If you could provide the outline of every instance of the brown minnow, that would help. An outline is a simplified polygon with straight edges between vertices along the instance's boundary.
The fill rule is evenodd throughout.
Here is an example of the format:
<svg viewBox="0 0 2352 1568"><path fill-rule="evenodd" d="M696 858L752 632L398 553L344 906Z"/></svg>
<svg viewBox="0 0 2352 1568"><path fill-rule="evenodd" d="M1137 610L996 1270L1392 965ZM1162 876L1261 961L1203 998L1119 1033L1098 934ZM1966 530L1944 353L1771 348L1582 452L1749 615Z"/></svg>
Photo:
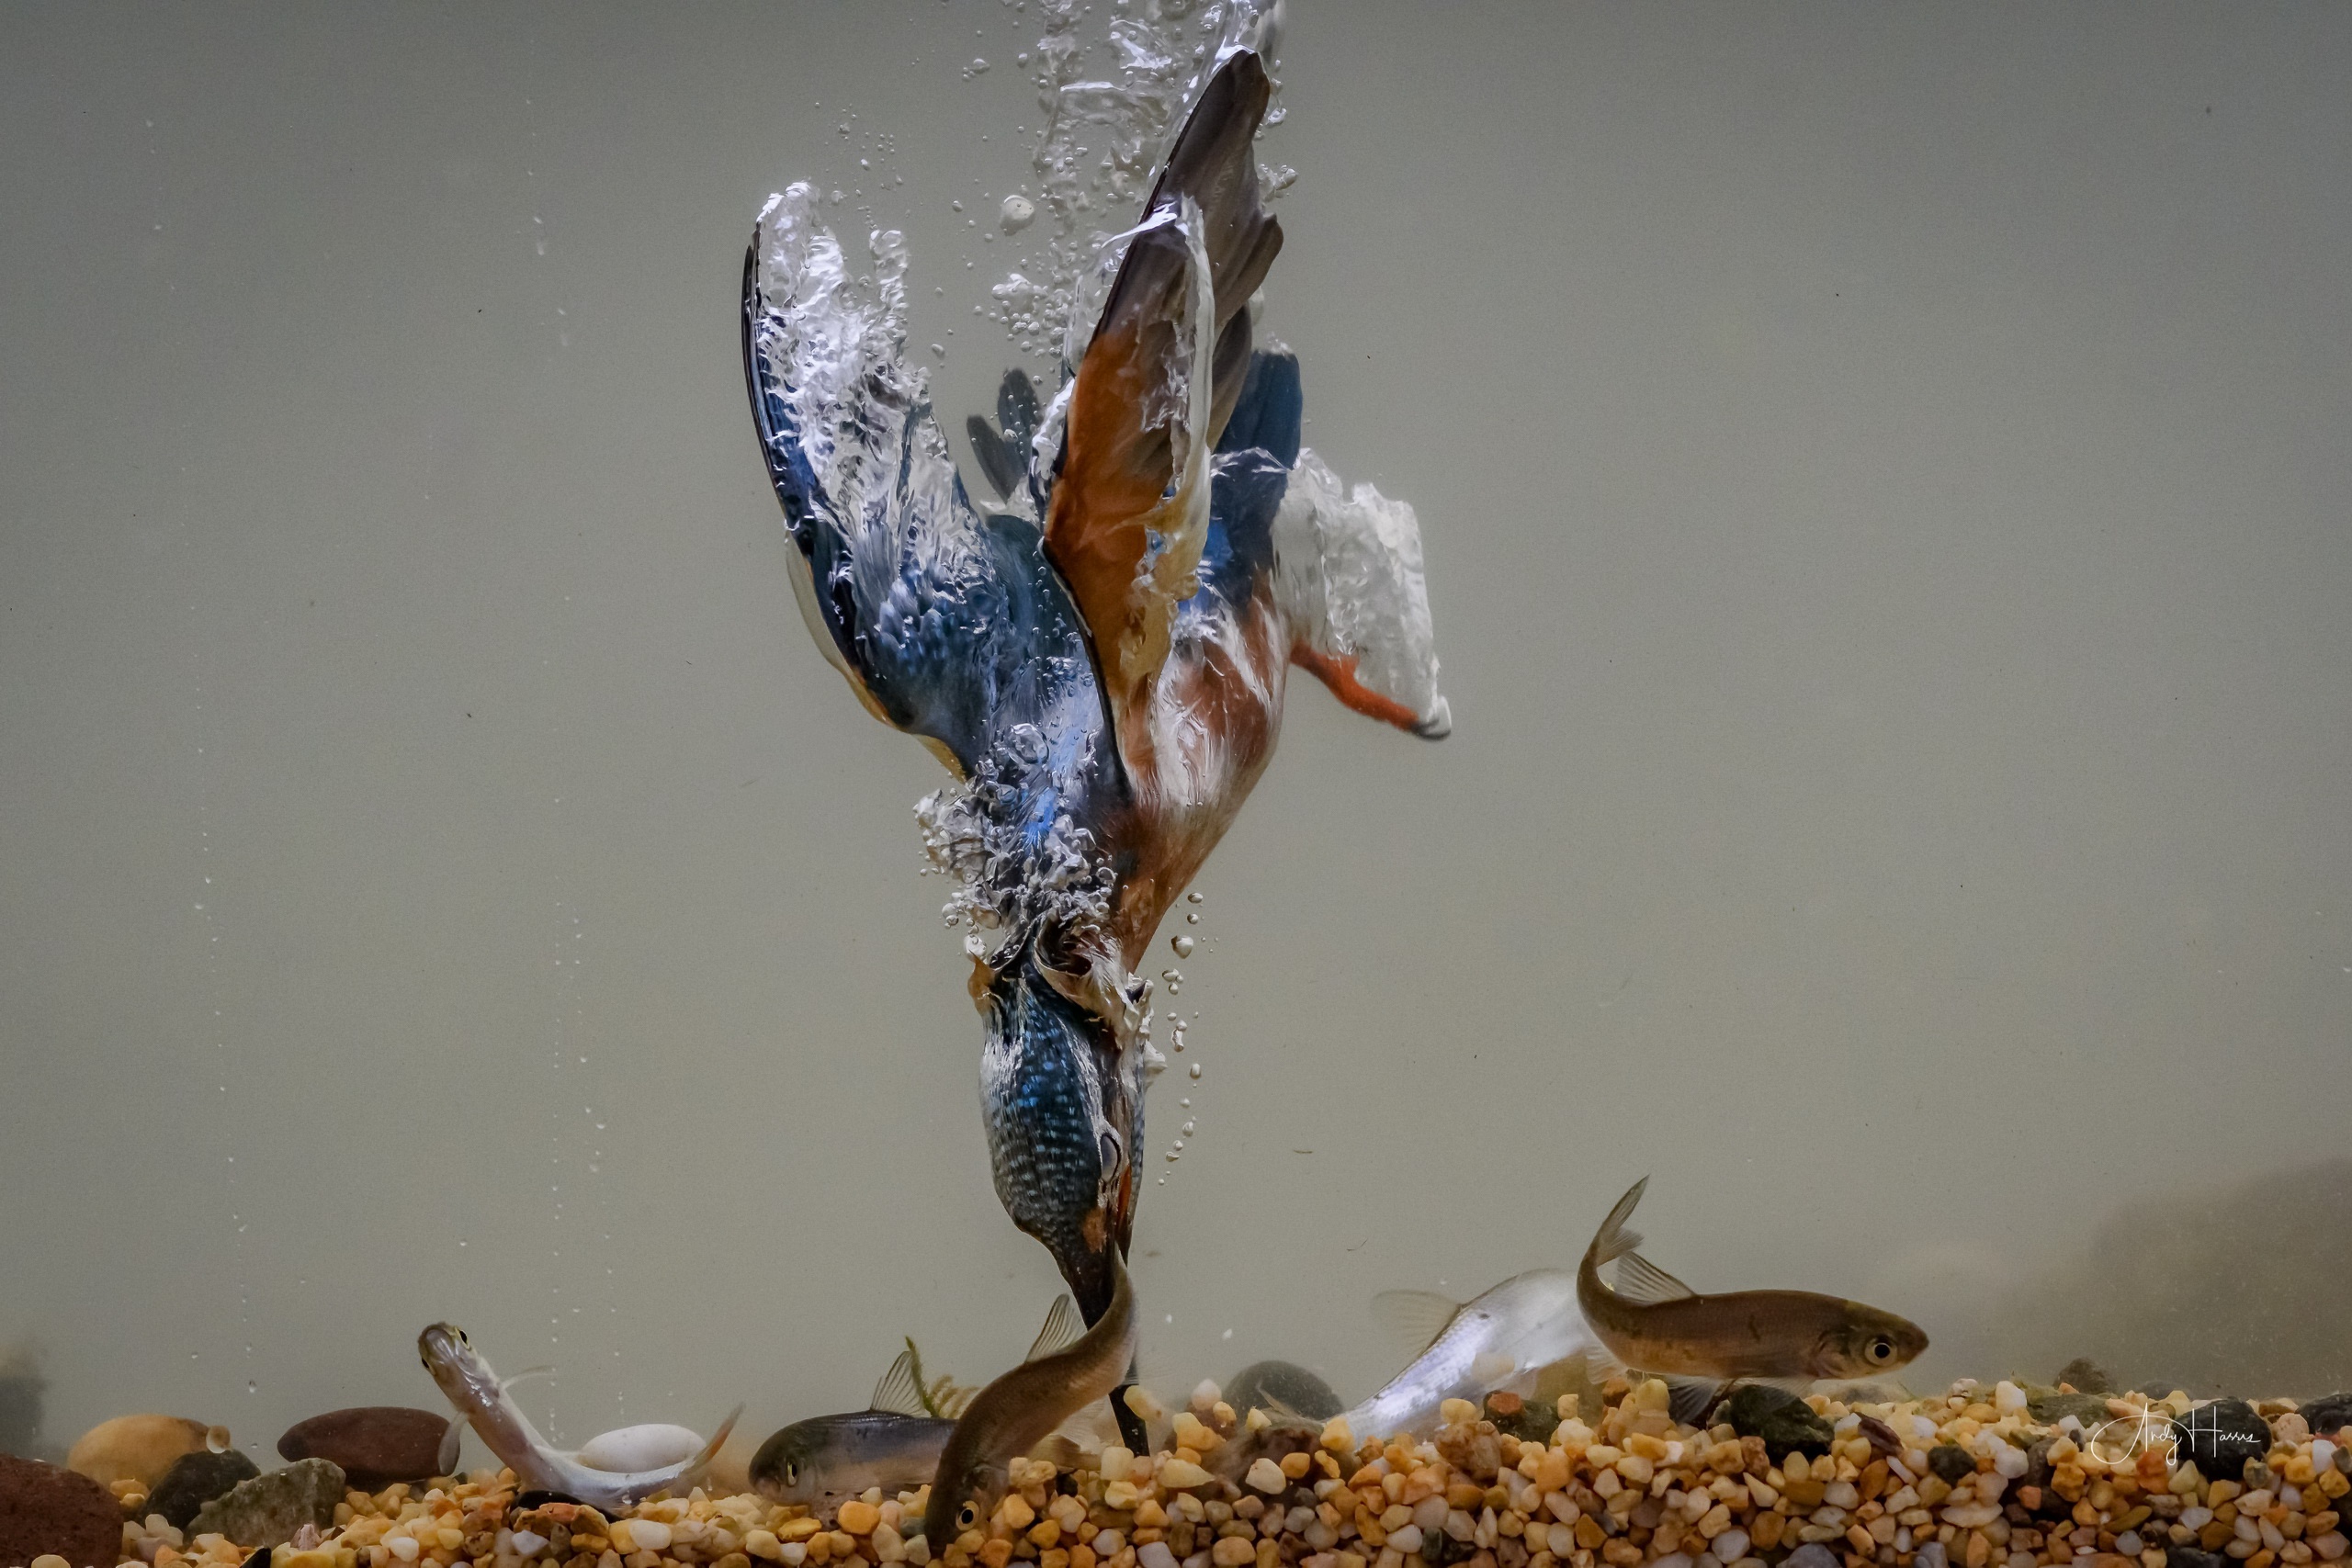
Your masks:
<svg viewBox="0 0 2352 1568"><path fill-rule="evenodd" d="M1702 1295L1639 1256L1640 1236L1626 1225L1646 1186L1646 1176L1619 1200L1590 1243L1577 1271L1577 1297L1587 1323L1612 1357L1630 1367L1664 1377L1676 1390L1677 1411L1697 1407L1724 1383L1737 1380L1851 1379L1891 1371L1911 1362L1928 1344L1926 1334L1908 1320L1861 1303L1806 1292L1770 1290ZM1599 1269L1612 1260L1618 1265L1615 1290L1603 1283Z"/></svg>
<svg viewBox="0 0 2352 1568"><path fill-rule="evenodd" d="M925 1512L924 1533L935 1561L964 1530L983 1526L1007 1489L1010 1461L1028 1454L1069 1416L1108 1395L1123 1380L1135 1354L1137 1324L1132 1285L1116 1247L1106 1249L1113 1290L1109 1305L1091 1328L1073 1341L1068 1338L1076 1318L1068 1296L1058 1298L1027 1359L988 1384L959 1418L939 1460Z"/></svg>

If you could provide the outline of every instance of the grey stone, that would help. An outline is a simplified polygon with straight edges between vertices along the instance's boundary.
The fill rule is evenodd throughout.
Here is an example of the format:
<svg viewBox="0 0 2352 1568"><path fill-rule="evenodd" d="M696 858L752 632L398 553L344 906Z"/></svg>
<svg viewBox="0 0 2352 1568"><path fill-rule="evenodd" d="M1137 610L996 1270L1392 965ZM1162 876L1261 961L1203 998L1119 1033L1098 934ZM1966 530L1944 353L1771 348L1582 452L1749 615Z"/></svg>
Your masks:
<svg viewBox="0 0 2352 1568"><path fill-rule="evenodd" d="M2332 1436L2344 1427L2352 1425L2352 1392L2331 1394L2301 1406L2300 1413L2307 1422L2310 1431L2315 1436Z"/></svg>
<svg viewBox="0 0 2352 1568"><path fill-rule="evenodd" d="M1759 1438L1772 1459L1781 1460L1792 1450L1813 1455L1826 1453L1835 1433L1829 1423L1814 1413L1801 1399L1784 1390L1762 1384L1750 1384L1738 1389L1729 1399L1724 1417L1740 1435Z"/></svg>
<svg viewBox="0 0 2352 1568"><path fill-rule="evenodd" d="M1244 1416L1255 1405L1273 1414L1277 1403L1300 1416L1323 1421L1339 1415L1343 1407L1337 1394L1324 1380L1302 1367L1283 1360L1262 1360L1246 1367L1232 1379L1223 1396L1235 1411Z"/></svg>
<svg viewBox="0 0 2352 1568"><path fill-rule="evenodd" d="M2268 1450L2273 1438L2267 1423L2245 1401L2223 1399L2196 1407L2172 1424L2179 1448L2207 1479L2242 1480L2246 1464L2259 1460Z"/></svg>
<svg viewBox="0 0 2352 1568"><path fill-rule="evenodd" d="M243 1452L232 1449L222 1452L198 1451L182 1455L158 1482L143 1512L162 1515L173 1526L185 1530L205 1504L261 1473L254 1462Z"/></svg>
<svg viewBox="0 0 2352 1568"><path fill-rule="evenodd" d="M244 1482L205 1505L187 1528L188 1538L217 1532L245 1548L274 1546L290 1540L305 1523L323 1530L333 1527L334 1508L343 1499L346 1487L344 1471L328 1460L310 1459Z"/></svg>

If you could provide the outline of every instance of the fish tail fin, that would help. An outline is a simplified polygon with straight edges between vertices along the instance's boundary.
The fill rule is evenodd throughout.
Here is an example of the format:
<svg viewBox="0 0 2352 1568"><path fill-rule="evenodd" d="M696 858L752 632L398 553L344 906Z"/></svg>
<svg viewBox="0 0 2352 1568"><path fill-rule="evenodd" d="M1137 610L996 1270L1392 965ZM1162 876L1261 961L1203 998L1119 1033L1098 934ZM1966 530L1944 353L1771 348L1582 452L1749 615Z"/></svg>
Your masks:
<svg viewBox="0 0 2352 1568"><path fill-rule="evenodd" d="M721 1422L713 1435L697 1453L685 1462L679 1474L680 1480L698 1474L708 1467L726 1443L744 1409L744 1405L739 1403Z"/></svg>
<svg viewBox="0 0 2352 1568"><path fill-rule="evenodd" d="M1634 1252L1642 1245L1643 1236L1628 1228L1628 1222L1645 1191L1648 1179L1646 1175L1630 1188L1611 1210L1594 1236L1587 1255L1596 1266Z"/></svg>

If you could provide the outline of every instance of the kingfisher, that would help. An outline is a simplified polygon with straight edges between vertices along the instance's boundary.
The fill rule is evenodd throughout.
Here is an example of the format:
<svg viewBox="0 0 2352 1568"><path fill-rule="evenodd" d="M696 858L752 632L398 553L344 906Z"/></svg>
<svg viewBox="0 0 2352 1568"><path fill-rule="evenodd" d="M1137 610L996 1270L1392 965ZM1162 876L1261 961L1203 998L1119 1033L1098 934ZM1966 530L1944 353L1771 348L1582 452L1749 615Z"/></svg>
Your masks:
<svg viewBox="0 0 2352 1568"><path fill-rule="evenodd" d="M974 415L967 434L994 504L973 502L933 411L925 374L904 360L906 246L894 231L871 234L872 270L855 277L806 183L770 198L742 271L742 351L755 431L792 544L793 589L816 643L872 714L930 746L952 781L919 807L930 853L957 878L974 1001L985 1022L979 1090L995 1190L1015 1225L1047 1247L1090 1325L1111 1303L1113 1247L1125 1258L1135 1224L1146 1089L1166 1061L1150 1041L1150 986L1136 966L1272 756L1291 665L1307 670L1347 706L1427 739L1447 734L1413 510L1363 484L1350 490L1301 442L1303 400L1296 356L1258 339L1258 295L1283 238L1264 204L1253 142L1272 89L1258 51L1228 47L1204 75L1122 254L1093 329L1063 355L1062 384L1043 408L1025 372L1005 376L993 423ZM1138 1452L1140 1422L1116 1395L1114 1411Z"/></svg>

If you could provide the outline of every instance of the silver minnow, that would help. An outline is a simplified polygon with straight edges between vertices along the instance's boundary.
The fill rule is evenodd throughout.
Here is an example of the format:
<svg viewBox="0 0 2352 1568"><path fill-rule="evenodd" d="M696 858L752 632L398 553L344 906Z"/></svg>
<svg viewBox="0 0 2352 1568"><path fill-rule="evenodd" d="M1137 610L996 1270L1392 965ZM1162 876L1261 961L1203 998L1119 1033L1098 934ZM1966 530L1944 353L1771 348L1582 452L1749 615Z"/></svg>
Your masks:
<svg viewBox="0 0 2352 1568"><path fill-rule="evenodd" d="M777 1430L759 1450L748 1471L754 1490L775 1502L806 1504L835 1501L879 1486L886 1494L918 1487L932 1478L956 1422L933 1414L915 1370L915 1355L910 1343L876 1383L867 1410L807 1418Z"/></svg>
<svg viewBox="0 0 2352 1568"><path fill-rule="evenodd" d="M560 1492L604 1510L626 1508L655 1494L681 1486L706 1469L728 1438L742 1408L739 1404L698 1453L678 1463L636 1472L604 1472L583 1464L575 1454L554 1449L533 1427L461 1328L439 1322L423 1330L417 1342L421 1361L446 1397L503 1463L514 1470L523 1488Z"/></svg>
<svg viewBox="0 0 2352 1568"><path fill-rule="evenodd" d="M1426 1348L1383 1388L1341 1416L1359 1438L1387 1437L1401 1432L1424 1436L1437 1426L1440 1405L1450 1397L1479 1403L1492 1391L1519 1384L1532 1386L1535 1374L1545 1366L1575 1357L1589 1357L1600 1348L1577 1306L1576 1274L1562 1269L1534 1269L1511 1277L1464 1305L1430 1292L1391 1292L1374 1299L1375 1314L1394 1326L1427 1339Z"/></svg>
<svg viewBox="0 0 2352 1568"><path fill-rule="evenodd" d="M1066 1342L1066 1326L1076 1320L1067 1295L1058 1299L1028 1359L985 1387L960 1418L939 1461L925 1512L924 1533L935 1560L961 1532L985 1523L1007 1488L1010 1461L1026 1455L1073 1414L1109 1395L1123 1379L1134 1356L1137 1330L1133 1291L1119 1248L1105 1248L1113 1292L1105 1313L1076 1342Z"/></svg>

